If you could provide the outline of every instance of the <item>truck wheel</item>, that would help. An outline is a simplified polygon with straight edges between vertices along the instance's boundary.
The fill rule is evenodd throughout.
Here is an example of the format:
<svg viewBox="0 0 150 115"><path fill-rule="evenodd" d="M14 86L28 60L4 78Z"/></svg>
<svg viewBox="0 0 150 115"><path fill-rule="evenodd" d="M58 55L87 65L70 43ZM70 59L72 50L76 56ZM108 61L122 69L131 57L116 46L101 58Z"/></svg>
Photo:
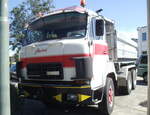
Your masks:
<svg viewBox="0 0 150 115"><path fill-rule="evenodd" d="M132 80L131 71L128 71L127 82L126 81L126 86L124 90L124 93L128 95L131 93L132 87Z"/></svg>
<svg viewBox="0 0 150 115"><path fill-rule="evenodd" d="M132 72L132 89L134 90L136 87L136 70L132 70L131 74Z"/></svg>
<svg viewBox="0 0 150 115"><path fill-rule="evenodd" d="M115 91L114 87L114 83L112 79L111 78L107 78L106 86L105 86L104 90L104 94L102 102L98 104L99 109L102 115L110 115L112 113L114 105L114 91L115 93L114 89Z"/></svg>

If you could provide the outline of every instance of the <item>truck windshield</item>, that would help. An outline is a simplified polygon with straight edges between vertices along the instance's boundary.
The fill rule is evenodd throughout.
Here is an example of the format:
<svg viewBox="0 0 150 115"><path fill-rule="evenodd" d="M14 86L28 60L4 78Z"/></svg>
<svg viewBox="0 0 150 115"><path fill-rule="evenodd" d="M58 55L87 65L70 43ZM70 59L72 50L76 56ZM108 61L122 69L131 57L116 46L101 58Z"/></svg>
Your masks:
<svg viewBox="0 0 150 115"><path fill-rule="evenodd" d="M87 17L87 15L83 13L74 12L70 12L68 13L64 13L52 15L42 18L30 24L30 27L31 29L28 33L28 39L32 40L36 42L37 41L42 41L56 39L72 39L81 38L85 37L86 33Z"/></svg>

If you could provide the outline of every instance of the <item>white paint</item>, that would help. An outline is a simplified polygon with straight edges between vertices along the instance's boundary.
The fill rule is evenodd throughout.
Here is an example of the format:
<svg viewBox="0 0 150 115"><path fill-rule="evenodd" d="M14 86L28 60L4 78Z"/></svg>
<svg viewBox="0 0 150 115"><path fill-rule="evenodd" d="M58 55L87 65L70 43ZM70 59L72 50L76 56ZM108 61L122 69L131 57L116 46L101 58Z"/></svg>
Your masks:
<svg viewBox="0 0 150 115"><path fill-rule="evenodd" d="M135 45L135 47L131 46L120 41L117 41L117 57L120 58L137 58L137 46ZM133 45L134 45L134 44L130 44ZM128 43L130 43L129 41Z"/></svg>
<svg viewBox="0 0 150 115"><path fill-rule="evenodd" d="M93 59L93 77L91 81L91 88L94 89L100 86L102 86L100 87L104 86L105 82L104 80L106 80L104 78L106 77L104 73L105 73L107 69L106 65L107 67L107 61L108 55L95 55Z"/></svg>
<svg viewBox="0 0 150 115"><path fill-rule="evenodd" d="M74 39L66 40L68 39L65 39L61 40L52 40L46 41L35 43L32 44L26 47L22 48L21 53L21 58L39 57L54 56L66 55L70 54L68 55L75 54L87 54L89 53L88 44L88 40L82 39ZM43 52L37 52L39 53L35 52L39 49L40 50L47 50ZM32 47L33 46L35 47Z"/></svg>

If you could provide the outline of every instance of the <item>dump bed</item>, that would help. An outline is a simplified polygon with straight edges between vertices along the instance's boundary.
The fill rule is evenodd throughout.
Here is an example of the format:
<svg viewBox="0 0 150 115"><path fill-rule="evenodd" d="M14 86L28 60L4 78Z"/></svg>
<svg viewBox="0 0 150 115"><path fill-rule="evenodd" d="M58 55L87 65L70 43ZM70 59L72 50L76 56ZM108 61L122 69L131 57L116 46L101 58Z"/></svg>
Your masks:
<svg viewBox="0 0 150 115"><path fill-rule="evenodd" d="M106 40L108 44L109 50L109 56L110 60L114 61L129 60L129 61L134 60L137 58L137 43L132 40L130 39L132 38L128 38L125 36L121 36L117 37L117 33L114 27L114 24L109 22L106 22Z"/></svg>
<svg viewBox="0 0 150 115"><path fill-rule="evenodd" d="M120 59L127 60L133 60L137 58L137 44L133 41L130 39L128 39L124 38L123 40L123 36L122 38L117 38L117 56L118 60L122 60Z"/></svg>

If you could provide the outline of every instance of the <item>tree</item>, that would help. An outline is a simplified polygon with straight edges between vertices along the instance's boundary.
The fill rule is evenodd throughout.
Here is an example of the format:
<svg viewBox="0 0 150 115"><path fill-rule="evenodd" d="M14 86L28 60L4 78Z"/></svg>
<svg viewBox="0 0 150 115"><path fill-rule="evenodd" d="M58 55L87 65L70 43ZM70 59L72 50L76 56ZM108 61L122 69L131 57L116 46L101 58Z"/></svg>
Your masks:
<svg viewBox="0 0 150 115"><path fill-rule="evenodd" d="M26 0L26 2L22 2L21 4L16 7L11 10L13 11L10 11L10 35L13 37L17 38L19 41L25 37L25 32L24 34L25 28L25 27L29 22L30 24L30 22L32 18L30 17L34 17L39 13L46 13L50 11L51 11L52 8L54 8L53 3L52 5L53 1L54 0Z"/></svg>
<svg viewBox="0 0 150 115"><path fill-rule="evenodd" d="M10 17L11 24L10 25L10 35L18 39L20 39L24 37L23 31L25 23L27 23L28 22L27 17L25 6L22 4L17 7L13 8L13 9L10 13L11 16Z"/></svg>
<svg viewBox="0 0 150 115"><path fill-rule="evenodd" d="M44 13L47 12L48 12L52 9L50 8L54 8L54 6L52 4L52 0L28 0L27 2L29 6L29 10L30 10L32 15L35 15L40 12Z"/></svg>

